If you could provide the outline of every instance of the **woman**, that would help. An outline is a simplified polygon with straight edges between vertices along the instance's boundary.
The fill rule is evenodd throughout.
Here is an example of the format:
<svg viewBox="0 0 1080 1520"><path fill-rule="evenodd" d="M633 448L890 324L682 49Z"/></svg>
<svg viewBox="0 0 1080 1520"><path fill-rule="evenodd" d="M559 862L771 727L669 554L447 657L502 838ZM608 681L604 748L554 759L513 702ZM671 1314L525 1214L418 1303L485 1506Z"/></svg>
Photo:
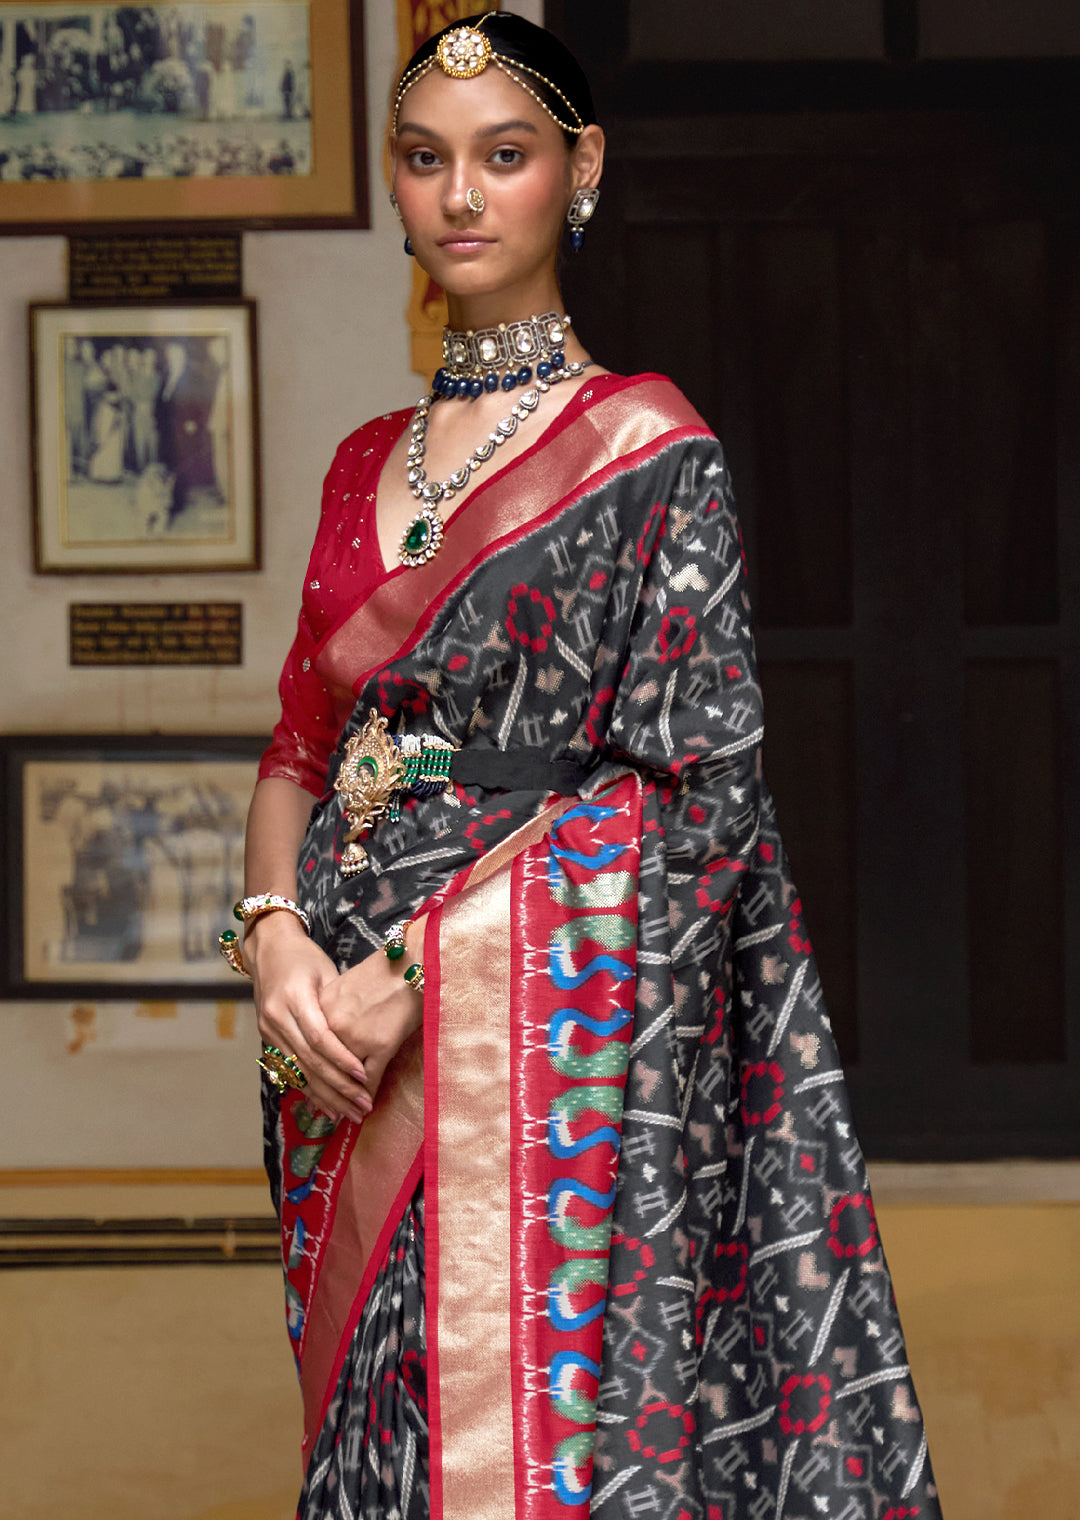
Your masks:
<svg viewBox="0 0 1080 1520"><path fill-rule="evenodd" d="M127 430L124 401L118 386L109 380L94 410L91 428L92 451L88 467L89 478L97 482L115 484L123 479L124 444Z"/></svg>
<svg viewBox="0 0 1080 1520"><path fill-rule="evenodd" d="M413 254L448 293L450 323L437 397L367 424L343 443L328 474L297 638L282 677L283 711L250 809L243 953L233 935L224 948L254 979L266 1069L267 1161L282 1220L289 1319L306 1405L304 1516L740 1516L936 1516L935 1492L867 1187L810 951L760 771L761 716L739 539L724 458L710 430L666 379L614 376L587 355L561 311L555 255L564 226L577 246L596 201L605 146L580 69L553 37L508 14L449 29L417 52L397 91L391 149L395 198Z"/></svg>

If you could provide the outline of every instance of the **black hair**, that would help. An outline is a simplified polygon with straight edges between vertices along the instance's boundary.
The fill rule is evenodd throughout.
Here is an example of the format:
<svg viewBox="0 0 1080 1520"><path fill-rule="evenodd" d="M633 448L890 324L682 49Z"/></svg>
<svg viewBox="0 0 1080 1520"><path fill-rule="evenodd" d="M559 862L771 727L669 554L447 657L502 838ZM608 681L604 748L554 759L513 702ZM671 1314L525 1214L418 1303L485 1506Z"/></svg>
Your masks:
<svg viewBox="0 0 1080 1520"><path fill-rule="evenodd" d="M561 122L568 119L567 105L542 80L549 80L572 106L583 126L595 123L596 117L591 90L583 70L574 55L554 34L513 13L493 11L474 14L455 21L424 42L410 59L401 77L433 56L442 36L463 26L477 26L484 17L482 30L491 43L493 51L512 68L515 62L524 66L521 77ZM571 149L577 142L577 133L564 131L564 138Z"/></svg>

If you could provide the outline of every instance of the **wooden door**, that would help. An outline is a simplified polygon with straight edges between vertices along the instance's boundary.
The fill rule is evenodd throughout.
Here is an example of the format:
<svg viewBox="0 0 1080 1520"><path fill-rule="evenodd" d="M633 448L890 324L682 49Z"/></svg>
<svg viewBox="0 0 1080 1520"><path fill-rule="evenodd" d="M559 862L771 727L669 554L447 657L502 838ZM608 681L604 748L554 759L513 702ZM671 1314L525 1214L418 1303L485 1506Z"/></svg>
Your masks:
<svg viewBox="0 0 1080 1520"><path fill-rule="evenodd" d="M766 763L849 1074L864 1144L873 1156L940 1157L1074 1153L1080 1140L1080 1075L1076 1061L1080 991L1080 894L1080 680L1080 89L1063 101L1027 73L1019 109L994 105L996 72L939 74L889 109L872 109L873 68L844 73L844 110L830 109L828 73L771 71L766 95L803 90L807 110L749 110L745 77L738 112L702 111L700 66L686 66L698 94L681 94L673 65L639 112L609 50L598 69L614 113L602 206L566 279L568 306L586 343L615 370L668 372L721 435L734 473L753 576L766 709ZM592 73L596 32L575 8L579 32L569 38Z"/></svg>

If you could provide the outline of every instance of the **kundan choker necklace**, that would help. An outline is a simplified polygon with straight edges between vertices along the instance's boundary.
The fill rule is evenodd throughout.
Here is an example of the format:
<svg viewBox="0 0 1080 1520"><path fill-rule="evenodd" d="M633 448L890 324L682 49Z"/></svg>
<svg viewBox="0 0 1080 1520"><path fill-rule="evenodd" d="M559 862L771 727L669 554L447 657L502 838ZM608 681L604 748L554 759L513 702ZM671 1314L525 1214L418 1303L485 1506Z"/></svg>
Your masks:
<svg viewBox="0 0 1080 1520"><path fill-rule="evenodd" d="M509 392L519 385L527 385L533 378L531 366L535 364L537 380L548 379L563 367L565 339L571 324L570 318L550 312L540 316L476 331L456 332L446 328L443 335L443 365L434 376L433 390L437 395L476 400L484 391L493 392L500 387Z"/></svg>
<svg viewBox="0 0 1080 1520"><path fill-rule="evenodd" d="M417 568L434 557L442 545L445 525L437 506L440 501L448 501L465 488L472 476L539 406L542 396L560 381L580 375L591 361L567 363L562 347L571 319L551 314L476 332L457 333L444 329L444 365L436 374L431 392L416 404L406 462L408 488L423 505L404 531L399 549L399 559L406 567ZM428 481L424 465L430 408L439 400L454 397L473 398L500 388L508 392L524 387L509 415L500 420L484 441L477 445L461 467L442 482Z"/></svg>

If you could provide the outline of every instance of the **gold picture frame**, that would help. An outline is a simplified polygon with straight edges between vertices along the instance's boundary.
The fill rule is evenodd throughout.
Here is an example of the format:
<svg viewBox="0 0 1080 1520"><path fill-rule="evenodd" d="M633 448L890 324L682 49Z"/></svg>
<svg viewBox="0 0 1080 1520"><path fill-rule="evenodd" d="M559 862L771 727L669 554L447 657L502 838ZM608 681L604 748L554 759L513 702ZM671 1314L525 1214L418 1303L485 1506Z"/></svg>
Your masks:
<svg viewBox="0 0 1080 1520"><path fill-rule="evenodd" d="M362 0L258 0L257 6L227 0L117 8L93 0L0 0L0 234L221 229L368 227Z"/></svg>
<svg viewBox="0 0 1080 1520"><path fill-rule="evenodd" d="M260 498L257 357L254 301L148 305L78 305L35 303L29 308L34 567L41 574L113 574L258 570L260 563Z"/></svg>

